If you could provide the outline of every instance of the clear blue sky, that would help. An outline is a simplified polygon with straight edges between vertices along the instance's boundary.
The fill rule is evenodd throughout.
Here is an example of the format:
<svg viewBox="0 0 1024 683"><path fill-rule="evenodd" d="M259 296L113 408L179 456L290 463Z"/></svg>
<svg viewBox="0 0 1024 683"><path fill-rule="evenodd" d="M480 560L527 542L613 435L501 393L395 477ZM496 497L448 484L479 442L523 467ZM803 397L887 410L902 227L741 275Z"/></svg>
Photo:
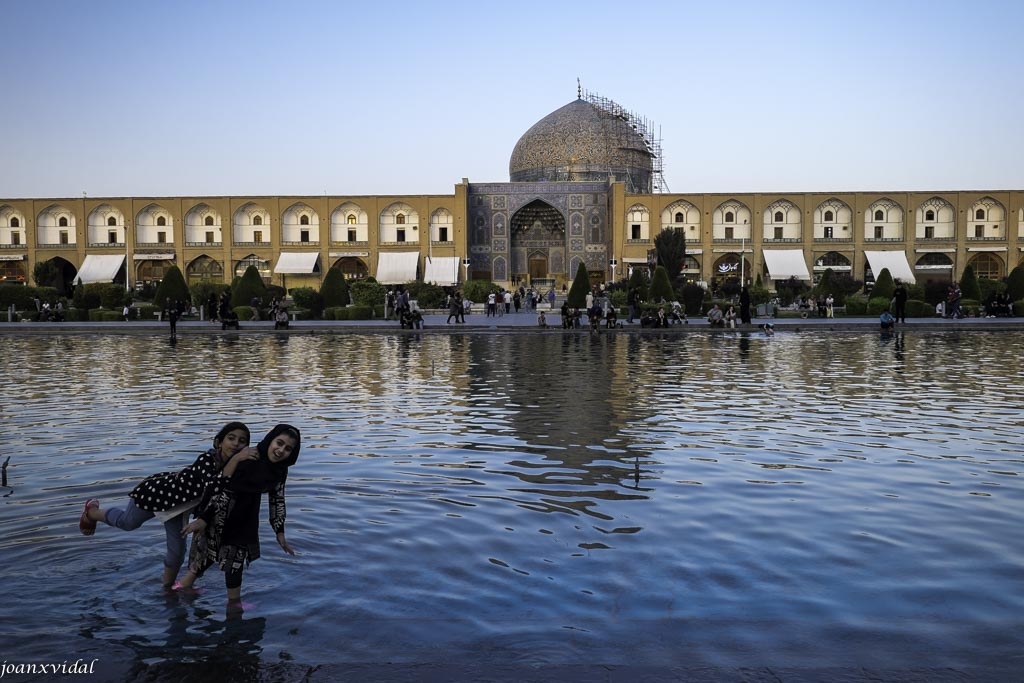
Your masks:
<svg viewBox="0 0 1024 683"><path fill-rule="evenodd" d="M1024 2L922 0L693 3L682 0L646 3L554 0L411 2L152 0L142 1L18 0L0 4L5 23L0 49L0 197L233 195L400 194L450 193L463 176L474 182L507 182L509 155L520 136L536 121L575 98L577 76L585 88L614 100L661 127L666 181L673 192L786 192L807 191L1024 189Z"/></svg>

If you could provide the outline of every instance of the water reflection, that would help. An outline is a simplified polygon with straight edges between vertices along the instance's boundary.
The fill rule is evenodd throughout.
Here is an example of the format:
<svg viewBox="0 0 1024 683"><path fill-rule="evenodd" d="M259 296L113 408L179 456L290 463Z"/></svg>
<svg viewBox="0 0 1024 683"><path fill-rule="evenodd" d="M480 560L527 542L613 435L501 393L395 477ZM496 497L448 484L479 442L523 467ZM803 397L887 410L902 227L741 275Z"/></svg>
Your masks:
<svg viewBox="0 0 1024 683"><path fill-rule="evenodd" d="M0 558L8 597L0 637L16 651L50 656L59 624L79 624L68 648L126 661L151 680L173 680L201 658L237 659L246 673L284 662L436 661L438 657L491 657L519 663L584 662L671 665L791 665L882 663L913 666L922 653L937 667L999 660L1018 650L1024 597L1021 590L1024 461L1019 454L1022 335L1008 334L754 334L739 331L709 337L623 333L184 336L172 347L166 339L81 337L7 339L0 369L19 399L0 404L12 457L7 496L0 500ZM213 575L194 604L152 595L162 544L160 529L82 539L73 523L86 496L121 499L142 476L191 462L215 425L241 417L257 432L282 420L303 426L303 460L289 478L289 536L300 557L283 557L269 538L266 553L247 573L244 592L251 605L236 621L224 613L221 577Z"/></svg>

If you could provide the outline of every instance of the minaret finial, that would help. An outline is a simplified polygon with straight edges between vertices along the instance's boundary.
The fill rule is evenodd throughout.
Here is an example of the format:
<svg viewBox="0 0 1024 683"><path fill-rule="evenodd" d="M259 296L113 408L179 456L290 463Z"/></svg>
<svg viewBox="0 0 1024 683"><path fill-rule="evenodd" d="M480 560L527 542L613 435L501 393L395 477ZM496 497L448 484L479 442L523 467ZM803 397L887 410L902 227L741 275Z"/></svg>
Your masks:
<svg viewBox="0 0 1024 683"><path fill-rule="evenodd" d="M579 100L582 96L582 92L580 79L578 76L577 81L577 94Z"/></svg>

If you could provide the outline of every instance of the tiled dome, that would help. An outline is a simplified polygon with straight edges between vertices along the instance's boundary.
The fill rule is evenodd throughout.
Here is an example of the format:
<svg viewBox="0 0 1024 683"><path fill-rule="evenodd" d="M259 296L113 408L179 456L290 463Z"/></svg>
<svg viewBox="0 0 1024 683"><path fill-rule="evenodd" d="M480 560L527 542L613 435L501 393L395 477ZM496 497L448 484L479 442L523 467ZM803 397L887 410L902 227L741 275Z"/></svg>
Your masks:
<svg viewBox="0 0 1024 683"><path fill-rule="evenodd" d="M612 114L583 99L577 99L546 116L530 128L518 141L511 156L509 168L511 182L606 180L611 174L618 180L626 182L630 191L651 192L652 157L642 135L633 129L626 117Z"/></svg>

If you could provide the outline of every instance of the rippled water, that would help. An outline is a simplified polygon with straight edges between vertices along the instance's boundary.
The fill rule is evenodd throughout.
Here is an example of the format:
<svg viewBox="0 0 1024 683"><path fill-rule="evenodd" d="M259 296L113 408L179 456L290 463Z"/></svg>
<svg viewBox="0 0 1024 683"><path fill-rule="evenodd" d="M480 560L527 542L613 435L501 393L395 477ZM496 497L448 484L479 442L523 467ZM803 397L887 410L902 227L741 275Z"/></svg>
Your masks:
<svg viewBox="0 0 1024 683"><path fill-rule="evenodd" d="M172 346L163 338L86 336L3 339L2 457L10 456L9 488L0 490L1 661L92 661L111 677L176 675L178 662L221 661L244 673L278 662L314 663L471 661L531 665L597 663L639 666L995 667L1023 671L1024 572L1021 333L910 333L889 338L867 333L675 336L519 332L506 334L187 337ZM301 426L305 442L288 484L288 536L299 557L281 554L264 523L264 556L245 573L243 616L226 615L222 577L211 571L198 598L166 597L158 587L164 534L155 521L130 534L101 526L93 538L80 536L76 522L86 497L122 503L135 482L150 473L187 466L225 420L243 418L257 436L281 420Z"/></svg>

